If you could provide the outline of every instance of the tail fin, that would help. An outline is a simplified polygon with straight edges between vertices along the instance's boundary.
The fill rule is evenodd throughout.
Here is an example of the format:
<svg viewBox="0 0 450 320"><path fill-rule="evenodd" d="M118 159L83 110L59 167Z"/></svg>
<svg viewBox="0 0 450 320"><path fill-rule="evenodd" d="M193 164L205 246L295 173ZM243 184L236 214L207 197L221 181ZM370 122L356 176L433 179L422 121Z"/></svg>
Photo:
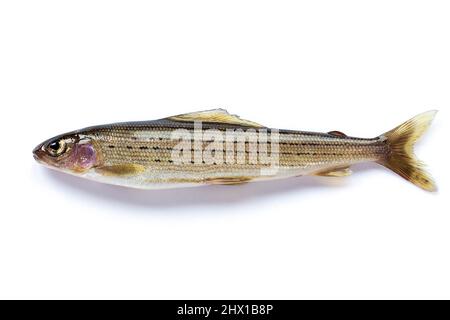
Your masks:
<svg viewBox="0 0 450 320"><path fill-rule="evenodd" d="M424 164L416 158L413 151L415 142L423 135L430 125L437 112L438 111L429 111L416 116L411 119L383 135L387 139L390 151L387 157L378 162L393 171L422 189L429 191L436 191L436 186L433 180L430 176L424 169Z"/></svg>

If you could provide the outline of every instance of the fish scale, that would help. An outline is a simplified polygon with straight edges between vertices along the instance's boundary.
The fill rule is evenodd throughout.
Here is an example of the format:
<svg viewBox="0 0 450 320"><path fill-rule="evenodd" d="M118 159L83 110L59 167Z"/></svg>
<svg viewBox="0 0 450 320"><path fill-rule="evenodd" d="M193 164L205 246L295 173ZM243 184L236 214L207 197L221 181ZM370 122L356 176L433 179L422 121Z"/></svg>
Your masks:
<svg viewBox="0 0 450 320"><path fill-rule="evenodd" d="M302 131L285 133L280 131L280 165L306 167L312 162L328 162L332 163L339 160L352 158L354 161L375 159L386 150L386 144L378 138L373 139L347 138L335 138L325 137L320 133L309 133L305 135ZM93 128L85 134L89 135L99 130L96 136L100 147L106 158L113 164L120 162L125 162L130 159L143 164L150 164L156 159L171 159L171 153L178 142L166 138L158 139L167 132L162 131L157 121L153 124L150 120L145 126L134 126L130 124L107 126L100 129ZM212 124L203 124L203 133L208 130L217 128ZM270 155L271 143L263 143L262 149L266 148ZM220 150L225 153L226 149L224 142ZM234 154L243 152L234 147ZM246 152L249 152L248 142L246 142ZM205 147L209 144L204 142L201 147ZM360 155L361 159L353 158ZM180 128L186 128L185 124Z"/></svg>
<svg viewBox="0 0 450 320"><path fill-rule="evenodd" d="M414 118L393 130L375 138L349 137L337 131L326 133L271 129L253 122L232 115L220 109L174 116L152 121L129 122L89 127L52 138L39 145L34 151L36 159L52 168L101 182L145 189L211 184L238 184L251 181L266 180L306 175L342 176L350 174L349 167L354 164L364 162L376 162L389 168L427 191L436 188L412 153L412 146L429 125L436 112L428 112ZM61 154L52 155L60 150L65 149Z"/></svg>

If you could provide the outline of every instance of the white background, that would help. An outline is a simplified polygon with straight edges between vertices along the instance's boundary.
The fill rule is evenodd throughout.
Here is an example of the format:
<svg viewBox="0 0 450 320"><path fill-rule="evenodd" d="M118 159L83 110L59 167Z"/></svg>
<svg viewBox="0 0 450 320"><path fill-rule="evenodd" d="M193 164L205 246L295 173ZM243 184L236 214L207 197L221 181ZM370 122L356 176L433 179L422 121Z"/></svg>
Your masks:
<svg viewBox="0 0 450 320"><path fill-rule="evenodd" d="M450 91L450 9L448 1L129 1L2 1L0 5L0 105L1 111L0 298L288 298L362 298L450 298L450 232L448 142ZM48 170L34 162L30 151L40 142L59 133L91 125L130 120L146 120L219 106L248 119L276 128L322 131L339 130L354 136L373 137L428 109L440 109L435 122L416 150L438 182L439 193L426 193L376 164L356 167L353 177L342 179L308 177L238 186L222 186L160 191L136 191L87 181Z"/></svg>

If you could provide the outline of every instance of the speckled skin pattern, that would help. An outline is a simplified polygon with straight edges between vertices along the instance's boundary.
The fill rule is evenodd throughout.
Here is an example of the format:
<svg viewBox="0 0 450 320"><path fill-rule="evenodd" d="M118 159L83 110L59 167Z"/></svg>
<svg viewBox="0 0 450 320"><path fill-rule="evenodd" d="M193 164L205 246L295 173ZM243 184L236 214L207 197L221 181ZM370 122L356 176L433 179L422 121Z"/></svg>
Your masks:
<svg viewBox="0 0 450 320"><path fill-rule="evenodd" d="M49 140L62 139L71 139L75 141L74 146L82 142L93 158L83 159L82 163L91 163L91 167L74 169L67 165L58 167L47 161L47 165L60 170L102 182L144 189L177 187L204 184L233 184L257 180L263 180L314 174L345 167L356 163L383 159L389 151L384 137L370 139L354 138L336 134L318 133L260 128L230 124L201 122L201 132L195 126L194 122L177 121L163 119L153 121L121 123L91 127L66 134ZM221 134L234 133L236 140L230 143L226 142L220 143L209 149L216 158L210 159L203 158L201 152L196 154L196 150L204 150L214 141L203 138L203 142L195 143L193 139L212 130ZM192 139L192 144L182 151L188 153L188 161L180 163L174 160L173 153L180 141L173 138L173 131L184 129ZM260 159L264 154L263 150L267 150L266 156L272 157L272 162L264 161ZM258 140L260 132L267 133L267 140ZM271 141L271 133L278 133L278 141ZM238 162L236 158L244 156L245 162ZM264 173L261 169L275 168Z"/></svg>

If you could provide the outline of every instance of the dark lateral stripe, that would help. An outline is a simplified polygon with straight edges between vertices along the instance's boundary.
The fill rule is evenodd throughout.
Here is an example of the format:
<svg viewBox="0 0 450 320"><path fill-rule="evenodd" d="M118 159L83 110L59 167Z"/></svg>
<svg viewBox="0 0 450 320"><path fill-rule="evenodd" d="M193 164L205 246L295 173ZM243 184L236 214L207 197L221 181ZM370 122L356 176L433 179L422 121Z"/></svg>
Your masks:
<svg viewBox="0 0 450 320"><path fill-rule="evenodd" d="M353 146L367 146L363 144L353 143L351 141L337 141L333 143L317 142L278 142L279 145L290 146L315 146L324 147L328 146L335 147L352 145ZM235 144L239 143L250 144L250 143L258 145L263 144L271 145L273 143L269 141L262 143L258 142L242 141L231 141ZM150 147L155 150L164 149L163 147L155 146ZM151 148L146 146L141 146L138 148L143 150ZM214 141L203 141L203 143L211 143ZM195 140L191 140L191 143L197 142ZM115 146L110 145L109 148L114 148ZM131 149L131 146L126 146L126 148ZM226 141L221 142L226 144ZM374 140L373 143L378 142Z"/></svg>
<svg viewBox="0 0 450 320"><path fill-rule="evenodd" d="M269 155L276 155L274 154L283 155L294 155L298 156L305 155L310 155L315 156L322 155L327 156L325 155L336 156L341 156L348 155L348 153L326 152L275 152L271 152L267 151L266 153ZM255 153L254 151L249 151L247 150L243 151L237 150L233 150L233 154L237 154L242 153L248 154ZM173 151L175 149L168 147L166 148L154 147L153 150ZM190 149L187 151L194 152L204 152L205 150ZM255 149L256 153L256 154L260 154L261 152ZM228 151L222 149L221 152L225 153ZM183 152L183 148L178 151ZM211 150L211 152L216 152L216 150ZM160 162L158 160L157 158L156 162ZM142 147L139 148L142 149Z"/></svg>

